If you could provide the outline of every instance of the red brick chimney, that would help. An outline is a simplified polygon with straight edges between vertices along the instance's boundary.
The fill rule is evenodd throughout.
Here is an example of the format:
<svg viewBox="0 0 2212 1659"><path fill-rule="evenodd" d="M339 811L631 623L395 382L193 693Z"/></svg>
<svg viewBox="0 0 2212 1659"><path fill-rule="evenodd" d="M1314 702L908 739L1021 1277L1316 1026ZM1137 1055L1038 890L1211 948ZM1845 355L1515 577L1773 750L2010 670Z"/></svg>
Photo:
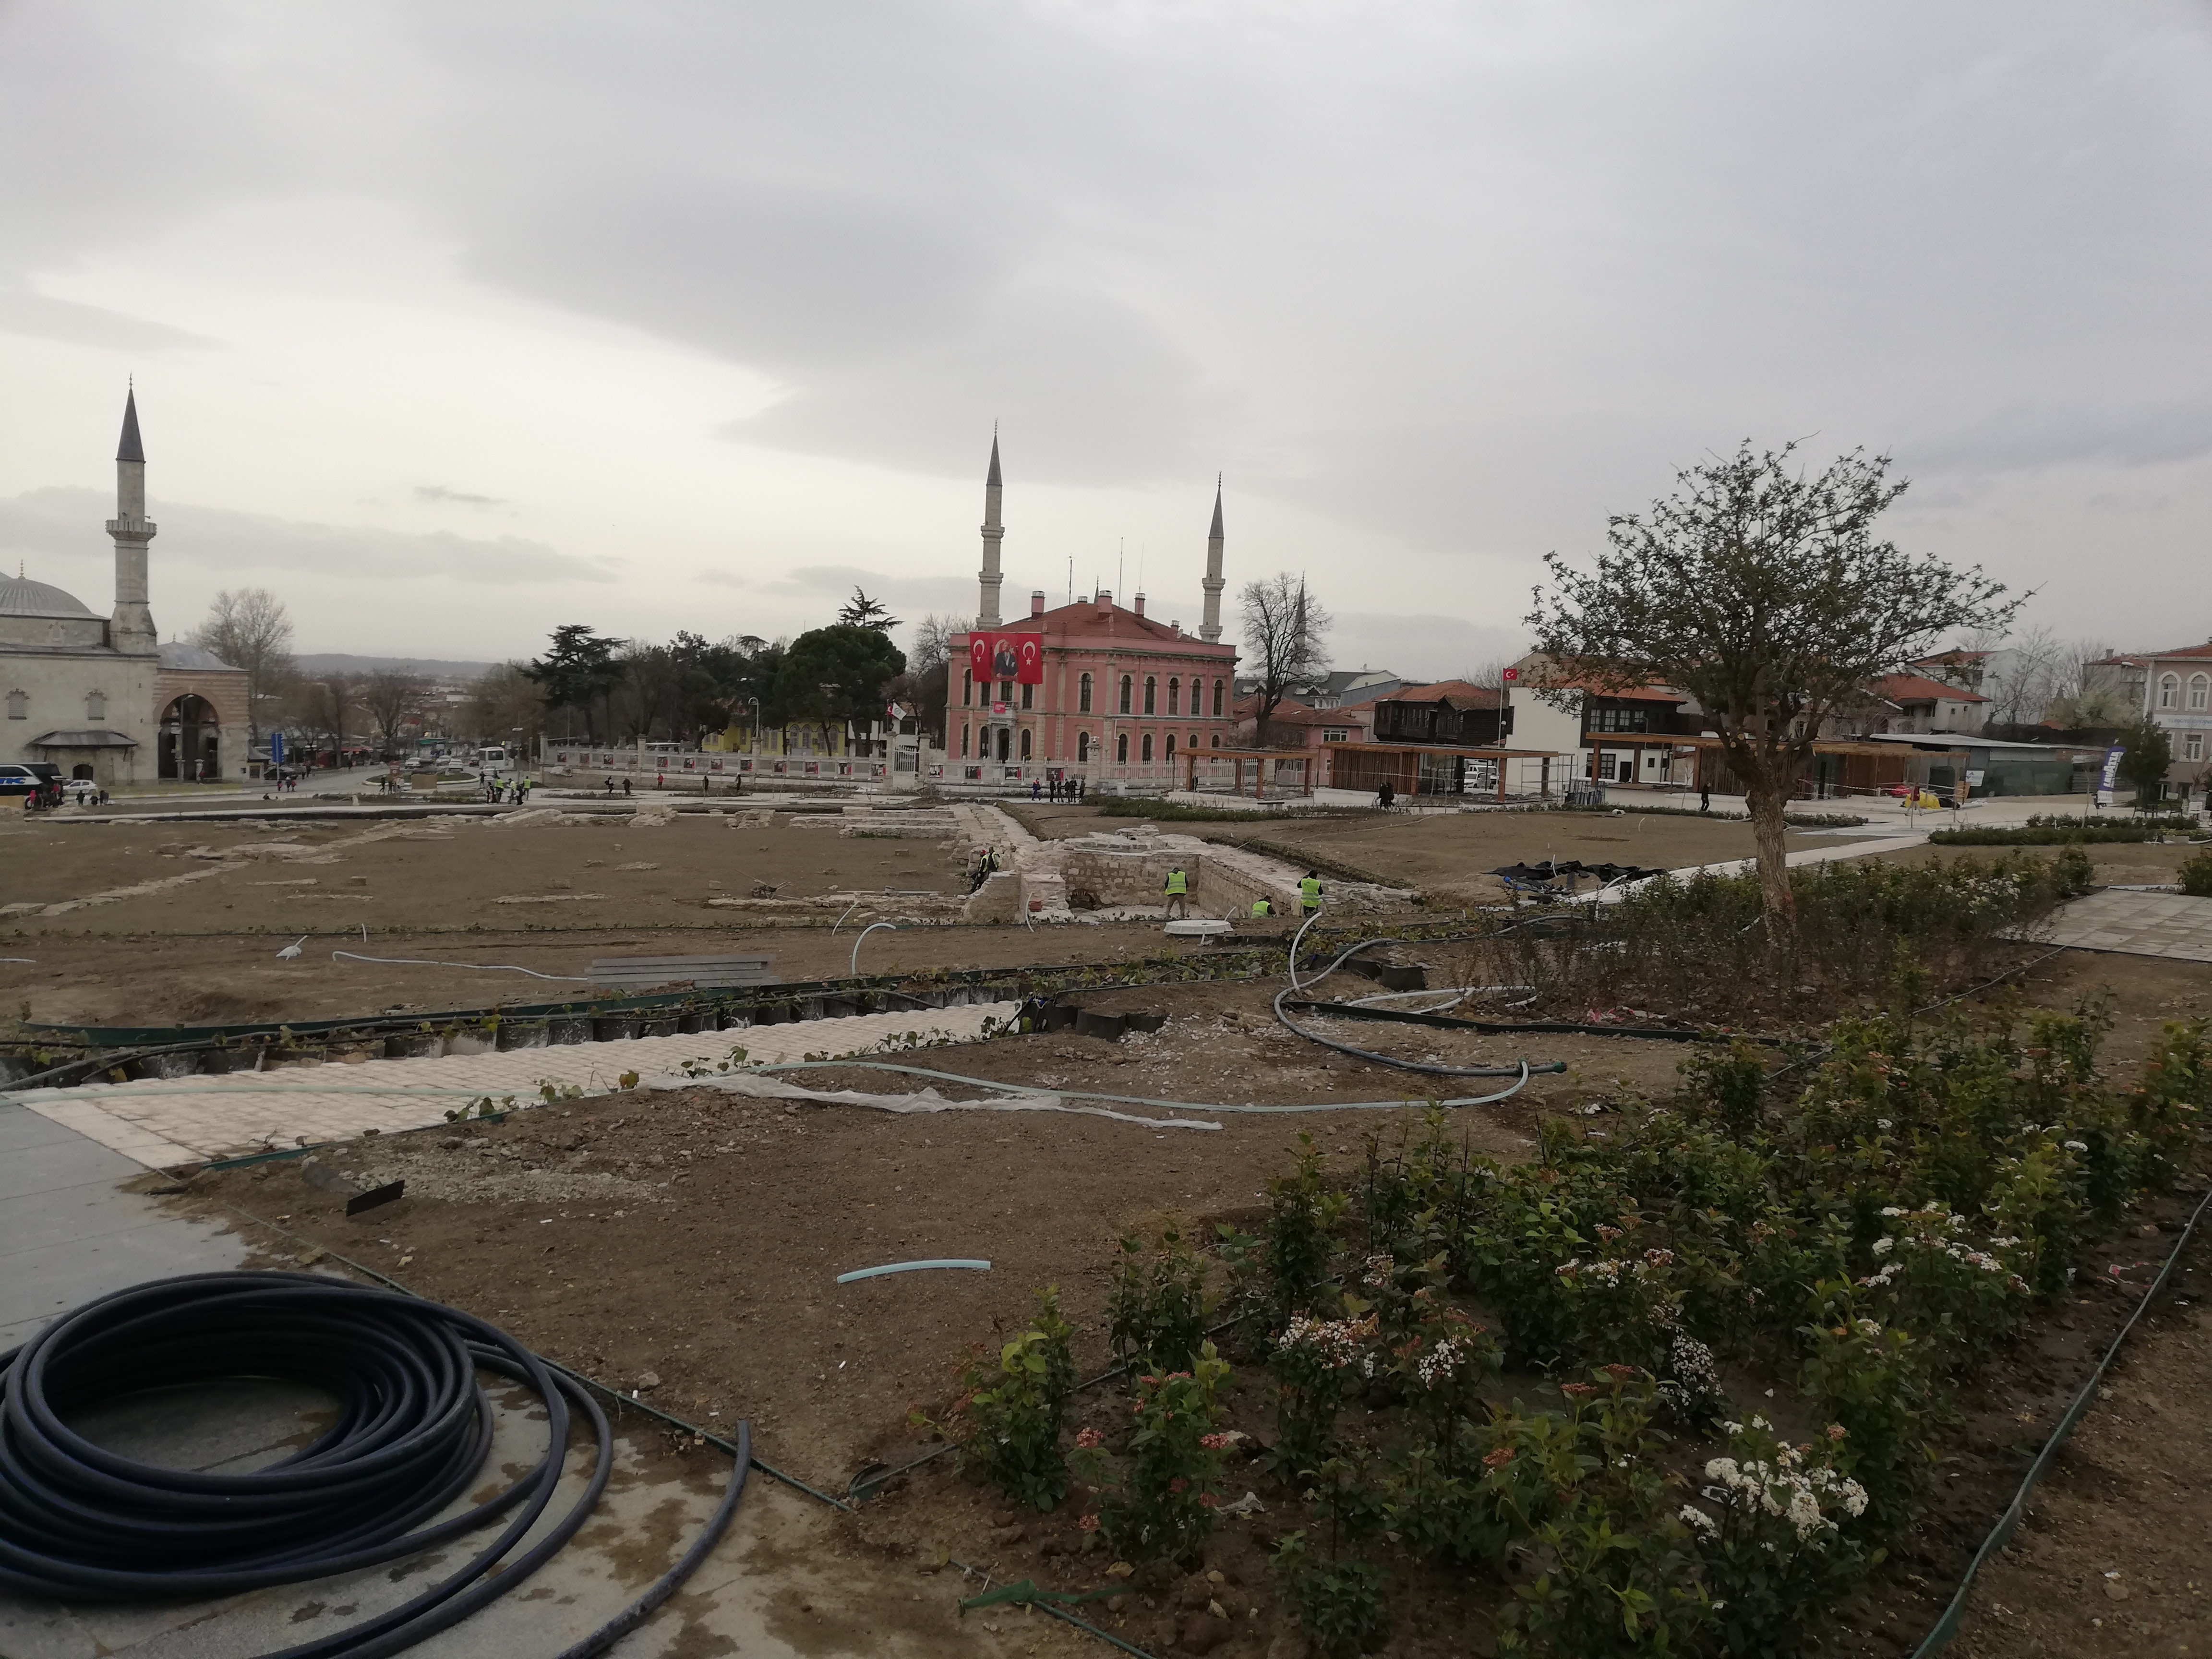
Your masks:
<svg viewBox="0 0 2212 1659"><path fill-rule="evenodd" d="M1043 616L1046 609L1045 594L1042 590L1036 590L1032 592L1030 613L1032 617L1040 617Z"/></svg>
<svg viewBox="0 0 2212 1659"><path fill-rule="evenodd" d="M1145 615L1146 603L1146 596L1140 592L1133 597L1133 609L1135 615L1141 617Z"/></svg>

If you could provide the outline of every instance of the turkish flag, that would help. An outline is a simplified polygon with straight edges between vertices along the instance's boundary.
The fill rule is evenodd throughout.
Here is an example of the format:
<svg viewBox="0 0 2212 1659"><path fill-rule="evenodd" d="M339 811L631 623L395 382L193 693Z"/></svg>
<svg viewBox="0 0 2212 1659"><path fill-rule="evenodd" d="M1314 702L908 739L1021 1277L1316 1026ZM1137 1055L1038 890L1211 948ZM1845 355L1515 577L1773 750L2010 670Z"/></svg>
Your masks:
<svg viewBox="0 0 2212 1659"><path fill-rule="evenodd" d="M1017 682L1024 684L1042 684L1043 678L1041 636L1033 634L1018 636L1018 665Z"/></svg>
<svg viewBox="0 0 2212 1659"><path fill-rule="evenodd" d="M969 650L971 676L978 684L992 679L992 647L990 636L976 632L971 633Z"/></svg>

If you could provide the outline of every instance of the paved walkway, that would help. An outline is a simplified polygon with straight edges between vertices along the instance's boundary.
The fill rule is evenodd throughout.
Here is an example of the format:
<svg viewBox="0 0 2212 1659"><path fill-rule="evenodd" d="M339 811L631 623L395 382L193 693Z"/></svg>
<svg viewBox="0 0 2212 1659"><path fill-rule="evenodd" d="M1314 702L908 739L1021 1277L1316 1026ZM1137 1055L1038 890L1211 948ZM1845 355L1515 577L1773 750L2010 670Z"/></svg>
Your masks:
<svg viewBox="0 0 2212 1659"><path fill-rule="evenodd" d="M2159 957L2181 961L2212 963L2212 898L2107 889L2069 902L2056 914L2049 936L2050 944L2089 950Z"/></svg>
<svg viewBox="0 0 2212 1659"><path fill-rule="evenodd" d="M278 1148L352 1139L368 1131L391 1133L443 1122L447 1113L483 1097L535 1101L544 1085L593 1094L616 1091L626 1073L642 1078L681 1073L689 1064L711 1071L739 1047L757 1063L843 1056L935 1042L972 1041L1016 1015L1019 1004L1003 1002L758 1026L746 1030L513 1050L474 1055L305 1066L270 1072L29 1090L8 1097L40 1121L63 1127L132 1162L122 1175Z"/></svg>

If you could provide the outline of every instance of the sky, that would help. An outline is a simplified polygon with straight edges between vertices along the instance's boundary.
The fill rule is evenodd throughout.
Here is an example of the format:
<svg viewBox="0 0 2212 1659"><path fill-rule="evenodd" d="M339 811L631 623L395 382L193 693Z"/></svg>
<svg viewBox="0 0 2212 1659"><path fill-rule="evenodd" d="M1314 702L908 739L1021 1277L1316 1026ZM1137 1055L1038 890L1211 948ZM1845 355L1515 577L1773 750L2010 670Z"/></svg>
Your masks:
<svg viewBox="0 0 2212 1659"><path fill-rule="evenodd" d="M1881 0L1842 8L1747 0L1504 0L1490 4L998 0L245 3L0 0L0 557L107 609L114 444L125 384L135 377L149 460L155 613L166 635L189 632L221 587L267 586L289 605L301 650L483 659L530 656L564 622L629 637L793 634L825 623L857 583L905 618L974 613L982 477L994 422L1004 444L1007 610L1103 585L1194 628L1214 481L1224 476L1230 584L1297 571L1333 614L1335 662L1440 678L1516 652L1546 552L1583 559L1686 467L1743 441L1887 453L1913 485L1887 520L1896 541L2035 592L2022 623L2137 649L2212 638L2212 5Z"/></svg>

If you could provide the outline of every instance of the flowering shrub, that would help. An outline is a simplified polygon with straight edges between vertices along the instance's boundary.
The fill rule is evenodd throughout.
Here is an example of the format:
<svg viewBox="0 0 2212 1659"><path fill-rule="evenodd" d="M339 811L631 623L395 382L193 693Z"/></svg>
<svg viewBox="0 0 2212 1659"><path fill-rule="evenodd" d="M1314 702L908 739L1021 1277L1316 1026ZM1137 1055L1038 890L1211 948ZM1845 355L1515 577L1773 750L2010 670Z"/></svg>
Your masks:
<svg viewBox="0 0 2212 1659"><path fill-rule="evenodd" d="M2007 1252L2025 1252L2021 1239L2007 1236L1990 1240L1985 1249L1973 1247L1963 1235L1967 1218L1942 1206L1911 1210L1892 1206L1881 1212L1893 1229L1872 1243L1875 1270L1856 1281L1866 1307L1883 1320L1929 1340L1929 1352L1948 1369L2010 1334L2024 1315L2032 1290L2027 1279L2014 1269Z"/></svg>
<svg viewBox="0 0 2212 1659"><path fill-rule="evenodd" d="M1133 1562L1153 1559L1182 1560L1193 1555L1212 1530L1223 1455L1230 1443L1219 1420L1218 1389L1231 1370L1210 1342L1203 1344L1191 1371L1141 1375L1137 1380L1133 1428L1118 1465L1109 1459L1102 1436L1079 1436L1076 1463L1098 1491L1097 1513L1100 1529L1116 1553Z"/></svg>
<svg viewBox="0 0 2212 1659"><path fill-rule="evenodd" d="M1714 1596L1714 1630L1723 1650L1734 1656L1797 1652L1828 1608L1847 1594L1883 1556L1863 1542L1869 1498L1862 1484L1838 1471L1835 1459L1848 1434L1839 1424L1810 1443L1793 1446L1778 1437L1765 1419L1754 1415L1748 1424L1727 1424L1728 1455L1706 1462L1703 1504L1686 1504L1678 1512L1694 1536L1705 1584Z"/></svg>
<svg viewBox="0 0 2212 1659"><path fill-rule="evenodd" d="M949 1415L956 1420L951 1427L932 1425L961 1443L963 1459L1017 1503L1048 1510L1066 1494L1071 1475L1060 1443L1066 1403L1075 1381L1071 1342L1073 1330L1059 1312L1056 1287L1038 1291L1033 1325L1002 1346L994 1366L979 1349L964 1369L963 1395ZM916 1421L929 1421L917 1412Z"/></svg>
<svg viewBox="0 0 2212 1659"><path fill-rule="evenodd" d="M2139 1083L2126 1099L2131 1124L2146 1145L2142 1176L2146 1185L2163 1191L2179 1172L2185 1149L2203 1133L2212 1103L2212 1022L2199 1020L2168 1024L2142 1066ZM2212 896L2212 850L2197 856L2207 867L2207 896Z"/></svg>
<svg viewBox="0 0 2212 1659"><path fill-rule="evenodd" d="M1837 1462L1883 1507L1885 1522L1893 1529L1900 1528L1914 1498L1923 1489L1930 1473L1934 1454L1929 1440L1939 1407L1929 1382L1929 1346L1905 1331L1852 1311L1851 1286L1838 1284L1823 1286L1835 1322L1804 1328L1808 1352L1801 1372L1801 1388L1821 1419L1845 1431Z"/></svg>
<svg viewBox="0 0 2212 1659"><path fill-rule="evenodd" d="M1164 1231L1158 1250L1147 1257L1142 1242L1133 1235L1122 1238L1108 1301L1109 1341L1117 1362L1157 1370L1189 1367L1204 1338L1206 1314L1203 1293L1203 1265L1196 1253L1185 1246L1176 1230Z"/></svg>
<svg viewBox="0 0 2212 1659"><path fill-rule="evenodd" d="M1621 1253L1571 1257L1553 1269L1563 1308L1560 1322L1566 1348L1585 1359L1605 1358L1655 1370L1663 1369L1674 1332L1682 1291L1678 1286L1680 1259L1674 1250L1656 1245L1636 1252L1627 1230L1638 1224L1636 1216L1624 1215L1621 1227L1601 1224L1595 1229L1601 1250Z"/></svg>
<svg viewBox="0 0 2212 1659"><path fill-rule="evenodd" d="M1293 1480L1322 1463L1333 1441L1336 1418L1349 1391L1375 1377L1388 1358L1377 1351L1378 1322L1361 1304L1344 1318L1327 1321L1304 1314L1294 1315L1278 1337L1268 1363L1277 1386L1277 1443L1273 1452L1279 1472Z"/></svg>
<svg viewBox="0 0 2212 1659"><path fill-rule="evenodd" d="M1484 1327L1457 1310L1434 1310L1431 1304L1423 1305L1422 1316L1405 1341L1389 1349L1388 1370L1401 1398L1407 1401L1439 1446L1453 1445L1456 1424L1480 1413L1485 1391L1498 1380L1503 1352Z"/></svg>

